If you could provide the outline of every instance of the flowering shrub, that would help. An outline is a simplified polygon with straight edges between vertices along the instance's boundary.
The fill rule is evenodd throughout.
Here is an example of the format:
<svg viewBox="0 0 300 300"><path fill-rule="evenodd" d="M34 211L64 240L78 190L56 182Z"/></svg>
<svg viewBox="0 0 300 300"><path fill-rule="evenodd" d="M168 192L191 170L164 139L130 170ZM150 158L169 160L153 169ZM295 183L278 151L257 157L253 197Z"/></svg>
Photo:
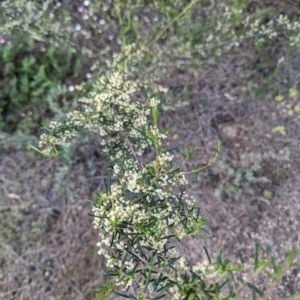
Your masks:
<svg viewBox="0 0 300 300"><path fill-rule="evenodd" d="M121 73L117 71L111 73L109 78L102 77L99 81L100 92L96 93L89 99L80 99L86 106L84 110L71 112L63 123L54 122L49 126L50 132L41 136L40 147L44 146L43 153L47 155L57 154L56 145L68 145L68 139L76 135L78 128L85 128L100 134L104 150L114 163L113 173L115 182L109 185L106 192L98 196L93 210L95 226L100 229L99 254L103 254L107 260L107 264L111 274L119 275L116 285L121 285L126 289L134 281L144 290L146 283L143 277L159 280L164 279L157 287L173 286L163 274L170 273L172 265L174 275L187 269L188 264L173 247L167 247L167 240L173 237L178 240L187 235L195 234L202 228L204 220L200 215L200 209L193 206L196 200L184 191L178 192L178 186L184 186L187 182L185 174L180 171L180 167L172 166L173 155L164 149L164 140L166 136L155 126L148 126L147 116L158 103L157 97L153 97L143 102L131 99L140 88L130 81ZM150 147L154 148L156 153L155 159L147 163L142 161L141 156L145 149ZM142 277L139 270L142 266L145 270ZM152 268L146 269L151 262Z"/></svg>
<svg viewBox="0 0 300 300"><path fill-rule="evenodd" d="M273 259L260 260L256 255L253 269L250 265L234 266L227 260L223 260L221 254L213 264L207 252L208 260L193 265L177 251L174 242L188 236L194 236L203 228L205 219L200 213L200 208L195 205L195 198L185 191L187 173L181 172L181 166L193 153L188 151L180 165L174 165L172 151L164 149L164 141L167 135L157 128L157 109L159 93L166 91L162 86L147 87L130 79L131 58L142 58L144 52L133 46L127 46L122 55L115 55L111 68L106 74L100 77L93 93L87 98L80 99L83 108L67 114L65 120L60 122L52 122L47 130L40 138L39 147L44 155L50 156L58 154L57 147L68 146L71 138L75 137L80 129L89 130L100 135L103 148L114 165L106 190L97 196L93 209L94 227L99 230L100 240L97 245L99 249L98 253L106 258L107 274L114 279L97 292L101 296L106 296L112 291L121 296L134 299L161 299L169 293L176 299L230 299L235 297L244 286L248 286L254 295L264 295L261 291L250 282L267 267L273 265L273 272L269 271L272 283L265 296L269 296L285 270L292 265L297 250L291 252L283 269L278 268ZM253 277L233 276L238 272L242 273L253 270ZM146 150L152 150L155 154L153 159L147 159L144 154ZM151 109L155 125L151 126L148 119ZM190 172L201 171L196 168Z"/></svg>

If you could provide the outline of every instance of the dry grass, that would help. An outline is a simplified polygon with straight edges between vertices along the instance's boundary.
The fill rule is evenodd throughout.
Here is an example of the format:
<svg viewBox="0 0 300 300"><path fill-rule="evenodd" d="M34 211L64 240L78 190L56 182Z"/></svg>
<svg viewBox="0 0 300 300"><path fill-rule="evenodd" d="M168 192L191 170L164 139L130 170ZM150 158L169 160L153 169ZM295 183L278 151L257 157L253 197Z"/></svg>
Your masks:
<svg viewBox="0 0 300 300"><path fill-rule="evenodd" d="M88 157L93 166L89 169L80 162L76 163L76 175L72 170L75 166L67 165L59 159L35 161L26 155L25 151L14 149L13 145L6 145L10 152L1 154L0 180L1 192L1 252L0 299L93 299L92 287L102 282L103 261L97 254L96 243L98 236L92 225L92 219L87 215L91 210L91 204L87 201L93 197L91 192L100 184L101 189L101 174L94 176L92 174L98 163L96 158ZM93 148L90 143L89 149Z"/></svg>

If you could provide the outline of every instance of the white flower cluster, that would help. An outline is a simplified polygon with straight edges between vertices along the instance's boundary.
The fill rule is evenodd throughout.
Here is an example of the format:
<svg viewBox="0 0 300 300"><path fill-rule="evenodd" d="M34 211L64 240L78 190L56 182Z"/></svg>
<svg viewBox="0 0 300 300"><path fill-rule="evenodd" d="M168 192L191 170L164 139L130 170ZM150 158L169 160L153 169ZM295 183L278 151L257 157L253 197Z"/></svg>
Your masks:
<svg viewBox="0 0 300 300"><path fill-rule="evenodd" d="M291 20L285 15L280 14L278 18L272 19L267 23L263 24L257 19L253 21L250 20L249 16L242 21L242 24L245 26L246 32L245 36L239 39L246 39L250 37L255 37L255 44L262 43L276 37L280 34L284 34L288 36L289 44L293 47L299 45L300 41L300 33L299 35L300 24L299 20Z"/></svg>
<svg viewBox="0 0 300 300"><path fill-rule="evenodd" d="M244 40L253 39L256 45L260 44L273 39L280 35L283 37L288 37L289 44L293 47L298 46L300 42L300 19L293 19L289 18L285 15L279 15L277 18L275 17L265 24L263 22L263 18L257 14L253 15L246 13L246 5L243 9L240 7L238 8L233 5L228 6L227 1L221 1L214 6L215 1L211 1L211 4L205 12L207 16L212 15L217 18L216 25L207 31L205 39L200 44L195 46L198 50L202 57L207 58L209 54L209 50L216 49L215 55L220 56L224 50L229 50L240 45ZM240 28L237 31L236 28Z"/></svg>
<svg viewBox="0 0 300 300"><path fill-rule="evenodd" d="M218 277L218 273L215 265L211 264L206 260L199 262L194 266L193 267L193 271L202 274L203 278L211 278Z"/></svg>
<svg viewBox="0 0 300 300"><path fill-rule="evenodd" d="M176 196L176 190L179 185L186 185L185 173L173 173L169 163L173 159L173 155L166 153L160 153L153 162L145 165L143 169L132 159L123 162L122 166L114 165L114 171L119 179L112 185L109 191L99 196L97 204L93 209L95 228L99 228L100 241L98 245L100 249L98 253L105 256L109 268L119 268L124 270L120 275L117 284L126 289L133 280L138 281L139 275L129 279L125 274L134 270L137 265L147 267L148 260L137 261L136 257L142 252L145 258L154 250L159 256L165 258L157 266L157 277L163 272L167 272L172 275L175 271L169 267L168 263L171 259L180 258L172 265L179 272L188 271L188 265L185 259L181 257L175 249L166 250L166 245L170 236L179 239L192 233L199 219L191 213L196 200L184 192ZM117 253L110 249L118 249Z"/></svg>
<svg viewBox="0 0 300 300"><path fill-rule="evenodd" d="M74 53L77 50L72 42L65 43L67 38L68 40L72 32L72 25L71 16L64 14L63 19L58 15L59 11L50 6L52 1L33 1L17 0L15 1L0 1L0 20L1 24L0 29L0 36L14 36L16 31L16 30L24 34L28 34L37 41L46 42L60 47L67 44ZM9 22L2 23L8 16ZM3 13L4 18L1 17Z"/></svg>
<svg viewBox="0 0 300 300"><path fill-rule="evenodd" d="M132 100L132 95L137 91L137 87L134 83L129 81L119 72L113 72L109 78L101 77L98 83L99 85L95 92L91 94L90 98L83 98L79 101L85 105L84 109L80 111L78 110L68 113L64 122L52 122L49 127L50 132L43 134L40 139L39 147L43 149L43 153L47 155L53 154L56 145L60 145L69 146L68 140L77 135L78 129L83 128L87 129L98 134L102 137L103 151L109 153L110 156L118 157L123 155L125 143L130 143L132 147L131 152L135 152L140 155L146 147L153 144L153 138L160 144L165 137L165 135L159 132L155 127L151 127L147 132L151 139L144 133L147 123L147 117L150 113L150 109L158 104L158 100L152 97L144 103Z"/></svg>

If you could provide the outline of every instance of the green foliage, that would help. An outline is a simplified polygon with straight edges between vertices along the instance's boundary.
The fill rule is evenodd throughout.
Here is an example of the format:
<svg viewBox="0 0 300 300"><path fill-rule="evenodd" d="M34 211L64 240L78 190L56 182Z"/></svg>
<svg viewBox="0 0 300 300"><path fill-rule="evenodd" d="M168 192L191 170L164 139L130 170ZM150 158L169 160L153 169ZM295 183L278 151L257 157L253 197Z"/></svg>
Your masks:
<svg viewBox="0 0 300 300"><path fill-rule="evenodd" d="M255 156L255 162L251 163L246 167L237 166L233 166L229 163L221 159L216 163L218 167L218 181L223 183L216 188L215 193L220 196L226 194L229 196L238 195L242 193L247 188L252 185L256 183L268 183L270 180L263 175L262 168L262 158L259 154Z"/></svg>
<svg viewBox="0 0 300 300"><path fill-rule="evenodd" d="M1 45L0 50L0 129L9 132L13 132L21 127L25 131L31 130L39 126L43 118L48 118L53 116L54 112L50 104L56 102L58 108L64 102L70 101L71 94L67 90L66 84L69 78L73 81L81 73L82 57L73 55L70 49L60 49L54 46L49 45L45 46L28 37L24 38L18 37L9 45Z"/></svg>

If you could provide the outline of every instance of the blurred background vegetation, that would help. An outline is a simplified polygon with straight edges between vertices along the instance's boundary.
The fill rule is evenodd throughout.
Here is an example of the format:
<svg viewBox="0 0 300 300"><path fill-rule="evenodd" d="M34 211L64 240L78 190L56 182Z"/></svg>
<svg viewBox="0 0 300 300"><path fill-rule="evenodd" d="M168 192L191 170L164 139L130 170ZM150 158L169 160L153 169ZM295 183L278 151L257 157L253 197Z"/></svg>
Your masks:
<svg viewBox="0 0 300 300"><path fill-rule="evenodd" d="M208 219L208 230L212 233L196 248L194 242L186 242L183 250L194 259L202 259L202 253L199 249L205 244L213 255L223 246L225 254L235 259L241 251L246 258L253 254L254 241L267 242L274 246L274 253L279 259L294 245L299 244L300 207L298 201L300 194L299 183L300 83L300 42L300 1L256 1L244 0L212 1L158 0L140 1L136 0L32 1L15 0L0 2L0 287L0 299L95 299L92 288L103 281L103 262L96 252L97 234L88 215L95 192L103 189L109 163L101 151L98 137L84 133L55 159L43 159L29 147L37 143L43 125L51 120L63 118L65 113L79 107L77 99L92 90L95 79L109 67L109 62L125 45L136 44L145 49L145 55L132 64L132 76L141 84L159 84L169 90L161 99L159 123L162 128L172 128L167 146L197 147L194 158L187 167L206 162L214 155L216 139L222 141L222 150L217 162L198 176L190 186ZM280 296L299 292L299 269L296 265L276 292Z"/></svg>

